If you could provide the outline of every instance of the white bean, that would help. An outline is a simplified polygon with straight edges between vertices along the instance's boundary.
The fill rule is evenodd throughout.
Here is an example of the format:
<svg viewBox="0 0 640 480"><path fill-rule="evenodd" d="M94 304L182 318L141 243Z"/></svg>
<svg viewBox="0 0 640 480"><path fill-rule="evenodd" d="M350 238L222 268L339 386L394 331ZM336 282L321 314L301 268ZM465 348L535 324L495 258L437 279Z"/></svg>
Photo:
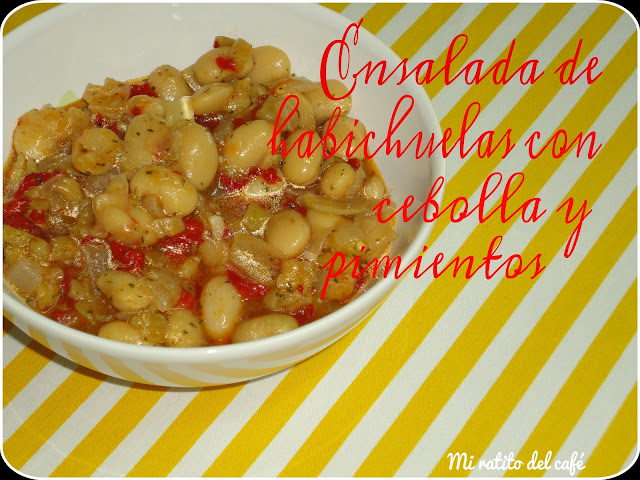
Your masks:
<svg viewBox="0 0 640 480"><path fill-rule="evenodd" d="M271 147L267 145L274 133L274 125L264 120L255 120L244 124L235 129L224 145L222 153L227 164L241 171L246 171L257 164L262 158L270 154ZM275 140L276 147L280 141L279 132Z"/></svg>
<svg viewBox="0 0 640 480"><path fill-rule="evenodd" d="M178 132L181 138L180 154L177 161L177 165L179 169L191 182L197 190L201 191L205 189L210 185L214 178L218 167L218 151L216 143L208 129L196 123L191 123L180 128Z"/></svg>
<svg viewBox="0 0 640 480"><path fill-rule="evenodd" d="M318 88L304 93L304 95L307 99L311 103L316 120L320 124L324 123L330 118L336 107L340 107L340 113L342 117L350 112L352 104L351 95L339 100L331 100L325 93L320 85ZM340 97L346 94L348 90L344 84L338 80L328 80L327 85L329 90L334 97Z"/></svg>
<svg viewBox="0 0 640 480"><path fill-rule="evenodd" d="M127 272L118 270L103 272L96 280L96 285L101 292L105 295L118 310L126 312L134 312L139 311L149 306L152 300L152 292L144 287L139 277Z"/></svg>
<svg viewBox="0 0 640 480"><path fill-rule="evenodd" d="M334 228L343 221L343 216L332 214L322 212L309 208L307 211L306 218L313 232L324 232Z"/></svg>
<svg viewBox="0 0 640 480"><path fill-rule="evenodd" d="M74 107L68 109L54 108L49 105L39 110L31 110L20 117L13 134L13 143L17 153L33 159L38 160L55 154L62 144L71 140L79 135L82 131L91 126L91 120L88 114L84 111Z"/></svg>
<svg viewBox="0 0 640 480"><path fill-rule="evenodd" d="M253 49L254 66L248 77L252 83L267 84L274 81L286 78L290 75L291 63L286 53L277 47L267 45L257 47Z"/></svg>
<svg viewBox="0 0 640 480"><path fill-rule="evenodd" d="M314 152L307 156L306 151L311 149L320 144L320 138L317 133L303 130L298 130L290 135L287 139L287 146L290 150L284 158L282 170L284 177L291 183L302 186L308 185L314 182L319 175L323 159L323 149L320 145ZM299 141L298 145L293 146L296 141Z"/></svg>
<svg viewBox="0 0 640 480"><path fill-rule="evenodd" d="M156 115L148 113L143 113L133 118L128 127L124 139L125 155L120 164L121 169L129 179L143 166L166 160L169 156L170 152L170 129L164 122L162 118Z"/></svg>
<svg viewBox="0 0 640 480"><path fill-rule="evenodd" d="M173 347L196 347L206 345L206 340L205 335L199 320L191 311L181 309L169 311L166 329L166 336L165 345Z"/></svg>
<svg viewBox="0 0 640 480"><path fill-rule="evenodd" d="M72 144L71 157L72 163L75 168L81 172L90 175L100 175L105 173L110 170L122 154L124 147L123 143L119 137L111 130L104 128L91 128L84 131Z"/></svg>
<svg viewBox="0 0 640 480"><path fill-rule="evenodd" d="M116 320L102 325L98 333L100 337L127 343L141 345L145 343L141 332L125 321Z"/></svg>
<svg viewBox="0 0 640 480"><path fill-rule="evenodd" d="M148 77L148 81L152 89L164 100L174 100L184 96L190 95L191 91L187 83L184 79L180 71L169 65L163 65L156 68Z"/></svg>
<svg viewBox="0 0 640 480"><path fill-rule="evenodd" d="M193 94L192 99L193 110L195 115L200 115L220 112L226 109L234 92L233 86L227 83L215 83L200 88Z"/></svg>
<svg viewBox="0 0 640 480"><path fill-rule="evenodd" d="M350 117L341 116L335 123L331 130L336 140L336 145L331 141L327 141L327 145L334 155L342 159L356 158L362 161L365 157L365 146L363 142L366 135L366 129L362 123ZM323 126L323 133L327 133L329 125L333 121L329 120Z"/></svg>
<svg viewBox="0 0 640 480"><path fill-rule="evenodd" d="M365 183L363 192L365 197L368 199L372 199L379 200L384 196L385 190L384 184L380 178L374 175L369 177Z"/></svg>
<svg viewBox="0 0 640 480"><path fill-rule="evenodd" d="M298 322L294 317L284 314L268 314L249 319L244 321L239 324L234 333L232 339L232 343L238 343L257 340L288 332L298 327Z"/></svg>
<svg viewBox="0 0 640 480"><path fill-rule="evenodd" d="M278 212L269 219L265 228L265 240L271 245L275 247L282 252L285 258L292 258L301 254L306 248L310 238L311 230L309 225L304 216L294 210L289 209Z"/></svg>
<svg viewBox="0 0 640 480"><path fill-rule="evenodd" d="M134 196L141 198L147 195L156 195L158 198L163 210L167 216L178 216L182 217L187 215L195 210L198 199L198 194L196 189L187 179L180 175L173 172L165 167L155 165L151 165L140 169L133 177L130 182L131 191Z"/></svg>
<svg viewBox="0 0 640 480"><path fill-rule="evenodd" d="M334 163L323 172L320 182L320 192L324 195L333 198L340 198L346 196L353 186L356 179L356 172L350 165L344 162L339 161Z"/></svg>
<svg viewBox="0 0 640 480"><path fill-rule="evenodd" d="M132 114L139 115L143 113L148 114L154 114L164 118L166 112L167 102L163 99L146 95L136 95L127 100L127 108Z"/></svg>
<svg viewBox="0 0 640 480"><path fill-rule="evenodd" d="M232 72L229 70L222 70L216 61L218 57L228 58L232 47L219 47L207 52L197 59L193 66L194 77L199 84L206 85L223 81L232 77Z"/></svg>
<svg viewBox="0 0 640 480"><path fill-rule="evenodd" d="M230 338L236 325L241 317L243 302L238 292L228 280L226 276L218 276L209 280L202 290L201 301L205 328L211 337L219 341L225 341Z"/></svg>
<svg viewBox="0 0 640 480"><path fill-rule="evenodd" d="M224 46L210 50L201 56L195 63L193 67L193 71L196 81L202 85L206 85L221 82L235 78L243 78L253 69L253 57L251 45L241 39L237 39L232 46Z"/></svg>

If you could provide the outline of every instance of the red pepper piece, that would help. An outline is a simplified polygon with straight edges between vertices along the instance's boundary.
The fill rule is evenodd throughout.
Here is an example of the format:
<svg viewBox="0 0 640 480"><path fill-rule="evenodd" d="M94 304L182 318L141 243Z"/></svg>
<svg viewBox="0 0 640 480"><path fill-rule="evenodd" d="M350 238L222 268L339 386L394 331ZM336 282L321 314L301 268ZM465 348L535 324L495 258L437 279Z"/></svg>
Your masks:
<svg viewBox="0 0 640 480"><path fill-rule="evenodd" d="M347 161L347 162L354 170L358 170L359 169L361 165L359 159L355 158L349 158Z"/></svg>
<svg viewBox="0 0 640 480"><path fill-rule="evenodd" d="M176 308L189 310L193 312L196 308L196 300L194 296L187 290L183 288L181 295L176 304L175 307Z"/></svg>
<svg viewBox="0 0 640 480"><path fill-rule="evenodd" d="M290 208L295 210L299 213L304 216L306 216L307 212L307 208L302 205L294 201L292 201L285 203L282 208Z"/></svg>
<svg viewBox="0 0 640 480"><path fill-rule="evenodd" d="M219 40L214 40L213 47L214 48L219 48L220 46L219 42L217 41Z"/></svg>
<svg viewBox="0 0 640 480"><path fill-rule="evenodd" d="M241 117L242 118L237 118L232 121L233 125L236 127L238 127L246 123L246 121L245 119Z"/></svg>
<svg viewBox="0 0 640 480"><path fill-rule="evenodd" d="M252 281L234 267L230 265L227 268L227 273L228 279L242 297L247 300L255 300L260 299L265 296L269 289L267 286Z"/></svg>
<svg viewBox="0 0 640 480"><path fill-rule="evenodd" d="M314 313L314 307L312 303L301 308L291 315L298 321L298 325L301 326L308 324L312 320Z"/></svg>
<svg viewBox="0 0 640 480"><path fill-rule="evenodd" d="M158 95L153 89L148 82L143 82L145 83L131 85L130 95L129 98L139 95L145 95L157 98Z"/></svg>
<svg viewBox="0 0 640 480"><path fill-rule="evenodd" d="M112 241L109 244L112 255L118 270L122 270L134 273L141 271L144 266L145 260L145 256L143 251Z"/></svg>
<svg viewBox="0 0 640 480"><path fill-rule="evenodd" d="M260 174L265 181L269 184L273 184L277 183L281 181L281 178L278 176L277 171L275 167L271 167L268 169L264 170L258 169L260 170Z"/></svg>
<svg viewBox="0 0 640 480"><path fill-rule="evenodd" d="M223 187L227 193L232 193L237 191L243 188L248 182L249 178L247 178L240 180L236 180L229 176L222 174L220 176L220 183Z"/></svg>
<svg viewBox="0 0 640 480"><path fill-rule="evenodd" d="M30 204L30 199L22 197L23 198L15 198L3 204L3 215L5 219L8 217L25 214Z"/></svg>
<svg viewBox="0 0 640 480"><path fill-rule="evenodd" d="M259 167L252 167L248 172L247 177L250 179L260 176L269 184L273 184L277 183L281 181L281 179L278 175L277 171L275 167L271 167L267 169L263 169Z"/></svg>
<svg viewBox="0 0 640 480"><path fill-rule="evenodd" d="M249 114L249 119L254 120L255 120L258 111L262 106L266 100L269 96L268 94L263 94L256 99L256 104Z"/></svg>
<svg viewBox="0 0 640 480"><path fill-rule="evenodd" d="M108 118L99 113L96 113L94 122L97 126L101 128L106 128L112 131L118 135L120 135L119 130L115 121Z"/></svg>
<svg viewBox="0 0 640 480"><path fill-rule="evenodd" d="M69 297L67 297L66 292L63 293L64 297L59 301L54 310L50 312L50 318L57 322L67 326L71 324L78 324L81 319L79 312L75 308L76 301Z"/></svg>
<svg viewBox="0 0 640 480"><path fill-rule="evenodd" d="M170 237L158 241L156 245L167 255L177 261L184 261L189 253L192 245L198 245L203 241L204 225L200 222L196 220L185 220L185 229L180 233Z"/></svg>
<svg viewBox="0 0 640 480"><path fill-rule="evenodd" d="M103 240L102 238L91 236L86 236L81 240L81 244L83 245L89 243L93 241L99 241Z"/></svg>
<svg viewBox="0 0 640 480"><path fill-rule="evenodd" d="M17 215L12 216L5 216L3 219L3 223L15 228L26 232L43 239L49 240L51 236L40 227L36 225L33 221L23 216Z"/></svg>
<svg viewBox="0 0 640 480"><path fill-rule="evenodd" d="M216 56L216 63L220 69L225 70L237 71L234 61L232 58L222 56L218 56L217 58Z"/></svg>
<svg viewBox="0 0 640 480"><path fill-rule="evenodd" d="M30 220L37 225L43 225L45 222L45 211L43 210L32 210L28 216L29 221Z"/></svg>
<svg viewBox="0 0 640 480"><path fill-rule="evenodd" d="M143 108L138 106L131 108L131 113L135 116L139 115L143 112Z"/></svg>
<svg viewBox="0 0 640 480"><path fill-rule="evenodd" d="M212 132L222 123L225 117L222 114L218 113L216 114L212 114L194 115L194 121L199 124L207 128Z"/></svg>
<svg viewBox="0 0 640 480"><path fill-rule="evenodd" d="M21 184L14 194L14 198L22 197L26 191L33 187L41 185L50 179L59 174L65 173L61 170L57 170L53 172L32 173L26 176L23 180Z"/></svg>

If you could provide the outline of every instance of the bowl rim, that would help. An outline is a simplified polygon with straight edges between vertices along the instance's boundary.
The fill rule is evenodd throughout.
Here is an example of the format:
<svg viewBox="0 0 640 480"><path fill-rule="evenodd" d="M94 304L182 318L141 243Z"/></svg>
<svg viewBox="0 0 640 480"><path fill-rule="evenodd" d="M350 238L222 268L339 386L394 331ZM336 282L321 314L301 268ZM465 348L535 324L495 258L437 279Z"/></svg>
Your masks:
<svg viewBox="0 0 640 480"><path fill-rule="evenodd" d="M78 345L93 352L114 355L128 359L177 364L207 362L214 354L217 361L241 359L283 350L292 345L302 345L313 338L319 338L328 331L340 331L340 325L354 327L360 320L349 323L348 318L363 317L382 301L403 278L398 279L388 276L378 280L364 292L337 310L313 322L285 333L245 343L183 348L130 344L103 338L62 325L37 312L7 293L8 283L3 279L3 306L12 316L21 318L27 324L42 331L49 338L57 338L66 343ZM92 9L105 5L101 3L66 3L41 13L8 33L3 39L4 48L9 48L40 29L77 13L77 9ZM318 4L306 3L281 4L303 16L317 18L346 27L354 22L339 13ZM433 125L436 138L442 138L441 126L430 99L422 87L413 82L405 85L414 99L416 111ZM422 222L408 242L402 256L413 259L421 255L436 222ZM360 39L366 38L366 42L374 45L380 57L396 64L402 59L376 36L361 26L359 31ZM429 158L432 180L441 176L446 179L446 162L439 152ZM434 198L440 204L444 195L444 187Z"/></svg>

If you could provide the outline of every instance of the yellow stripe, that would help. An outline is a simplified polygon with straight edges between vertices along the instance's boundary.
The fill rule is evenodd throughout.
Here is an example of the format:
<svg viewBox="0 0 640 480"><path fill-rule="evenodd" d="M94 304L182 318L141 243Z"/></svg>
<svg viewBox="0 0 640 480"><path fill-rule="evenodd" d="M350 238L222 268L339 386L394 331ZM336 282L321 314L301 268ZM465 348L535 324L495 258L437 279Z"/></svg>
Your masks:
<svg viewBox="0 0 640 480"><path fill-rule="evenodd" d="M486 6L466 28L461 32L468 36L465 48L451 64L452 65L451 72L457 72L469 61L471 57L492 34L497 27L508 17L517 6L517 3L509 4L505 4L493 3ZM430 97L433 98L446 86L443 75L428 84L425 88ZM433 72L440 70L445 64L448 51L448 47L435 59ZM560 19L563 14L563 8L558 13Z"/></svg>
<svg viewBox="0 0 640 480"><path fill-rule="evenodd" d="M10 318L7 318L11 315L3 312L3 336L10 332L14 326Z"/></svg>
<svg viewBox="0 0 640 480"><path fill-rule="evenodd" d="M321 3L320 5L324 6L324 7L334 11L338 13L340 13L350 4L348 3Z"/></svg>
<svg viewBox="0 0 640 480"><path fill-rule="evenodd" d="M573 371L518 454L519 459L531 459L534 450L557 452L566 440L600 386L611 370L636 332L637 322L637 282L634 282ZM542 476L543 470L525 470L513 475L514 471L506 472L506 476Z"/></svg>
<svg viewBox="0 0 640 480"><path fill-rule="evenodd" d="M4 445L5 457L14 468L21 469L24 465L33 455L59 428L100 384L106 376L79 366L8 439Z"/></svg>
<svg viewBox="0 0 640 480"><path fill-rule="evenodd" d="M3 32L3 36L28 20L43 12L52 8L60 3L37 3L24 6L12 14L7 20L4 26Z"/></svg>
<svg viewBox="0 0 640 480"><path fill-rule="evenodd" d="M431 285L412 308L404 319L372 359L329 411L325 417L282 472L282 476L317 475L336 452L327 447L326 439L331 438L334 445L340 446L373 403L384 390L389 382L429 332L435 321L453 301L466 282L460 279L454 279L447 274ZM407 444L406 439L396 437L387 453L381 456L380 464L372 465L371 469L359 474L371 476L391 476L402 460L397 454L398 445ZM471 248L460 249L471 255L487 248L487 234L479 238L477 234ZM397 345L403 345L402 349L398 352ZM424 412L420 411L417 416L424 416ZM434 297L438 299L437 305L433 301ZM437 295L432 291L437 287ZM544 25L538 27L544 31ZM542 39L535 36L537 42ZM310 471L310 462L314 467Z"/></svg>
<svg viewBox="0 0 640 480"><path fill-rule="evenodd" d="M423 385L359 469L358 475L392 475L423 434L449 398L468 373L484 350L534 283L528 278L521 276L514 279L503 279ZM424 312L437 319L455 298L466 282L463 278L457 281L445 276L432 284L414 305L401 325L413 325L413 331L389 343L403 342L406 349L416 336L421 340L425 336L414 327L423 325ZM565 122L578 130L584 120L598 114L623 82L615 69L622 69L622 74L630 74L628 66L619 64L629 61L623 46L622 53L608 66L608 78L612 79L612 85L600 85L589 90L593 95L598 94L599 98L595 99L585 94L579 104L592 110L587 114L578 106ZM557 214L551 216L521 256L528 261L538 253L542 253L542 258L552 258L568 237L570 232L563 224L561 216ZM458 252L462 258L468 255L476 255L488 246L489 239L506 231L515 219L504 225L498 219L480 224ZM536 162L531 162L525 170L527 180L521 189L522 194L519 198L532 198L553 173L554 162L542 157ZM434 307L432 298L438 298L439 302ZM501 311L500 319L496 318L495 311ZM455 450L470 452L475 455L469 448ZM378 369L384 369L383 364L378 364ZM524 121L528 117L524 116L519 121ZM605 97L603 91L609 90Z"/></svg>
<svg viewBox="0 0 640 480"><path fill-rule="evenodd" d="M199 392L177 417L127 475L131 477L166 477L201 435L244 387L244 383L230 386L206 388Z"/></svg>
<svg viewBox="0 0 640 480"><path fill-rule="evenodd" d="M391 47L401 58L411 58L428 39L432 35L449 19L462 4L458 3L443 4L433 3L423 13L402 35Z"/></svg>
<svg viewBox="0 0 640 480"><path fill-rule="evenodd" d="M370 10L366 12L363 18L363 27L375 35L407 4L403 3L376 3Z"/></svg>
<svg viewBox="0 0 640 480"><path fill-rule="evenodd" d="M377 307L363 322L340 341L313 357L305 361L302 365L294 367L268 397L262 405L220 455L207 470L204 476L214 476L219 477L243 475L287 422L298 407L338 359L378 309Z"/></svg>
<svg viewBox="0 0 640 480"><path fill-rule="evenodd" d="M10 401L43 369L56 354L35 341L30 341L12 360L3 370L3 408L7 406Z"/></svg>
<svg viewBox="0 0 640 480"><path fill-rule="evenodd" d="M137 384L132 386L70 453L60 465L52 472L51 477L87 477L93 474L96 470L134 428L165 393L168 388Z"/></svg>
<svg viewBox="0 0 640 480"><path fill-rule="evenodd" d="M637 383L636 383L596 447L585 463L585 469L580 472L580 477L606 477L614 475L622 469L626 460L637 441Z"/></svg>

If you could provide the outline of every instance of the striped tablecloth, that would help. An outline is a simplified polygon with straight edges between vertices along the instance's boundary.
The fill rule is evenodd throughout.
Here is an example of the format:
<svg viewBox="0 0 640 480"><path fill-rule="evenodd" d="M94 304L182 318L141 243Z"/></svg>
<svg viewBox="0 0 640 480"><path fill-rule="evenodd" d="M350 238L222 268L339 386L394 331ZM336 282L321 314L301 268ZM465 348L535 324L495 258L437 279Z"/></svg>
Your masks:
<svg viewBox="0 0 640 480"><path fill-rule="evenodd" d="M637 163L637 32L631 16L607 4L433 4L327 4L372 32L412 65L431 57L441 67L451 40L460 33L468 35L468 43L453 65L458 69L474 59L483 59L486 67L507 55L511 41L516 39L510 68L536 58L545 74L532 85L482 83L470 86L460 79L446 86L442 75L426 87L443 126L459 133L467 105L479 101L483 110L470 134L494 130L499 136L509 129L516 147L507 157L449 156L445 203L464 195L477 203L484 179L495 170L507 176L522 171L526 178L516 198L539 198L547 213L539 221L526 223L516 217L504 223L496 216L481 224L475 216L458 223L440 219L429 241L429 252L482 259L493 237L503 235L500 254L520 254L526 263L539 254L545 271L534 279L525 274L509 280L502 271L487 280L483 270L470 279L450 274L405 279L374 315L332 347L293 368L258 380L232 386L195 389L149 387L111 379L61 359L5 321L3 344L3 450L6 461L25 474L40 476L467 476L603 476L616 473L634 460L637 446L637 283ZM548 150L532 161L523 143L537 130L542 142L561 128L573 139L578 132L594 131L602 147L593 160L573 149L558 159ZM566 225L564 213L552 213L570 197L580 206L585 199L592 213L586 218L573 254L565 259L563 250L576 224ZM574 54L581 39L578 72L595 56L600 77L589 86L585 77L563 86L553 72ZM467 454L458 467L448 454ZM503 470L509 454L518 470ZM537 454L543 469L533 469L530 461Z"/></svg>

